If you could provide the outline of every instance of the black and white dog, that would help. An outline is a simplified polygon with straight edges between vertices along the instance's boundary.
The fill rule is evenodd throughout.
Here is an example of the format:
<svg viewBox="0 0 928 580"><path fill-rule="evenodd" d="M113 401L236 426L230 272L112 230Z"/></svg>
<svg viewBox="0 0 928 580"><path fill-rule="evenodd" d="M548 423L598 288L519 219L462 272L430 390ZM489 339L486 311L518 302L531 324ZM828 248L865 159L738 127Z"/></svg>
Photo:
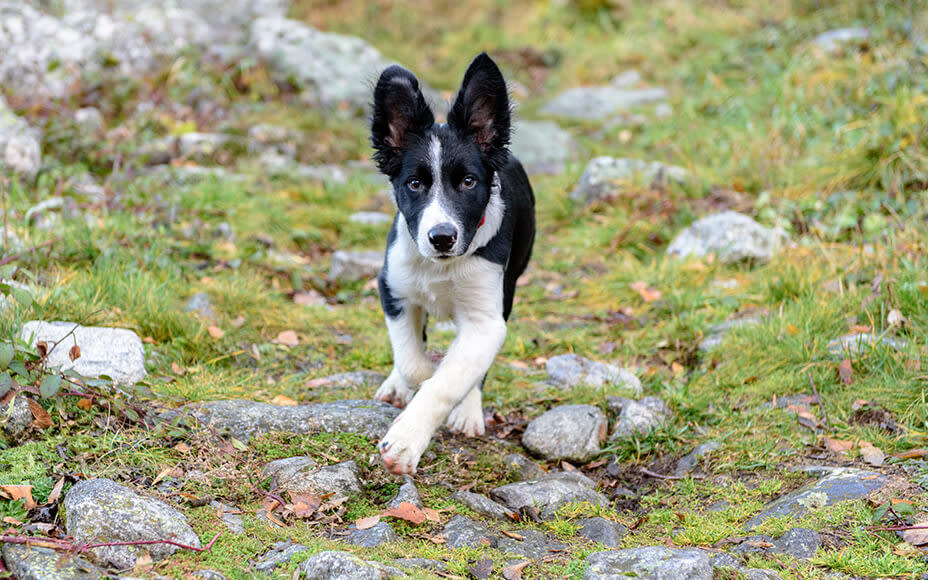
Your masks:
<svg viewBox="0 0 928 580"><path fill-rule="evenodd" d="M379 169L392 180L398 211L388 236L385 263L379 278L380 295L394 356L394 368L375 396L404 409L378 446L386 468L396 474L415 473L418 462L436 430L446 421L449 429L472 437L485 432L480 392L486 374L505 338L517 279L525 269L531 253L535 232L533 191L523 167L508 151L511 113L506 84L498 66L484 53L471 62L445 124L437 124L414 75L398 65L384 70L373 93L372 142ZM436 369L425 351L425 328L428 315L453 321L458 333Z"/></svg>

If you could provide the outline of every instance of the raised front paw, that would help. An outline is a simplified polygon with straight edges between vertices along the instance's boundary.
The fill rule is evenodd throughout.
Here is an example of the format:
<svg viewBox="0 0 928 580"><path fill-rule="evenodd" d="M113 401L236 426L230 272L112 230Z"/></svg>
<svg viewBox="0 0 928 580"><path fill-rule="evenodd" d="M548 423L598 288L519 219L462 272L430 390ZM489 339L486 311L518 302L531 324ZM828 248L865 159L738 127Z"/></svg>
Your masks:
<svg viewBox="0 0 928 580"><path fill-rule="evenodd" d="M399 415L379 444L379 449L385 468L395 474L415 474L417 466L422 454L430 442L433 430L428 427L422 417L417 417L408 409Z"/></svg>
<svg viewBox="0 0 928 580"><path fill-rule="evenodd" d="M404 408L414 395L414 391L408 387L397 370L394 368L389 377L384 381L375 394L375 399L386 402L398 408Z"/></svg>

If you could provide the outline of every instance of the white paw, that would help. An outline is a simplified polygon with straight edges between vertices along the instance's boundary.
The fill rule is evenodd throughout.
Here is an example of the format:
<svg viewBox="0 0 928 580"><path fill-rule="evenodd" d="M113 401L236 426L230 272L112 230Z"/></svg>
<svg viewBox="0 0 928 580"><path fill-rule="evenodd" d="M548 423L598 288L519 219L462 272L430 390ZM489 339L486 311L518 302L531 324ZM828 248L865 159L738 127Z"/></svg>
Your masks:
<svg viewBox="0 0 928 580"><path fill-rule="evenodd" d="M449 430L456 433L460 433L468 437L481 436L485 434L485 426L481 398L481 390L475 387L468 394L450 413L447 422L447 426Z"/></svg>
<svg viewBox="0 0 928 580"><path fill-rule="evenodd" d="M429 426L429 422L413 409L408 409L397 417L393 424L379 444L379 450L385 466L389 471L395 474L415 474L417 466L422 454L427 447L434 432Z"/></svg>
<svg viewBox="0 0 928 580"><path fill-rule="evenodd" d="M404 408L415 393L406 383L402 378L399 372L394 368L388 378L384 381L375 394L375 399L386 402L399 408Z"/></svg>

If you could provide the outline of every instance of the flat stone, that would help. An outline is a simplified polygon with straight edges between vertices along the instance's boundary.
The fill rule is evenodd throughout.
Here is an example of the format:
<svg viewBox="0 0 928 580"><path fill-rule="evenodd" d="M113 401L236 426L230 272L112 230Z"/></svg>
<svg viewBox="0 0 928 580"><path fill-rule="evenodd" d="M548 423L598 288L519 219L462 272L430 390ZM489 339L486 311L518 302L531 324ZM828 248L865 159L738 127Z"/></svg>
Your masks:
<svg viewBox="0 0 928 580"><path fill-rule="evenodd" d="M558 175L564 172L567 162L576 157L578 145L571 135L552 121L530 121L520 120L515 123L511 139L510 150L522 164L528 174L545 174Z"/></svg>
<svg viewBox="0 0 928 580"><path fill-rule="evenodd" d="M29 179L34 178L41 166L41 132L30 126L28 122L15 114L8 106L6 100L0 94L0 170L7 168L13 172ZM0 10L0 43L3 44L4 34L3 12ZM3 58L0 56L0 84L3 84Z"/></svg>
<svg viewBox="0 0 928 580"><path fill-rule="evenodd" d="M621 538L628 533L628 529L620 523L614 522L601 517L591 517L579 520L576 522L580 527L578 535L608 547L618 547L621 542Z"/></svg>
<svg viewBox="0 0 928 580"><path fill-rule="evenodd" d="M193 405L195 411L202 421L213 426L220 434L229 434L245 442L255 436L273 432L282 432L298 434L308 434L321 431L331 433L359 433L371 439L380 439L387 431L400 410L386 403L366 400L346 400L326 403L292 406L280 406L244 400L226 400Z"/></svg>
<svg viewBox="0 0 928 580"><path fill-rule="evenodd" d="M742 568L743 564L742 560L727 552L707 552L711 564L714 569L720 569L739 570Z"/></svg>
<svg viewBox="0 0 928 580"><path fill-rule="evenodd" d="M359 494L363 490L358 475L358 466L353 460L332 465L319 467L311 457L293 457L273 461L267 464L264 469L264 476L273 478L271 484L272 488L294 493L308 493L323 496L331 493L337 498Z"/></svg>
<svg viewBox="0 0 928 580"><path fill-rule="evenodd" d="M588 502L601 506L608 506L608 500L594 489L595 484L584 476L570 472L547 475L538 479L504 485L491 491L490 498L517 512L527 508L539 510L539 517L544 520L554 519L558 509L569 503L578 502Z"/></svg>
<svg viewBox="0 0 928 580"><path fill-rule="evenodd" d="M669 255L681 258L690 256L701 257L711 254L716 255L723 263L732 264L747 261L765 262L769 260L783 248L791 243L785 231L779 228L770 229L760 225L753 219L743 214L729 210L699 219L681 232L671 243L666 251Z"/></svg>
<svg viewBox="0 0 928 580"><path fill-rule="evenodd" d="M40 340L49 344L50 353L47 360L50 367L64 371L71 370L85 377L95 378L104 375L111 377L117 384L132 385L146 377L145 364L145 352L141 339L134 331L125 329L81 326L75 323L59 321L52 322L32 321L24 324L21 334L22 340L34 347ZM73 362L69 357L69 352L74 343L80 347L81 356ZM52 349L53 343L62 342L61 346Z"/></svg>
<svg viewBox="0 0 928 580"><path fill-rule="evenodd" d="M841 501L861 499L884 486L890 480L880 473L849 468L835 468L819 479L781 497L769 504L763 511L749 519L744 525L746 529L753 529L769 518L786 516L798 518L813 508L829 506Z"/></svg>
<svg viewBox="0 0 928 580"><path fill-rule="evenodd" d="M497 540L496 549L505 553L532 559L540 559L551 555L551 553L565 551L568 547L560 542L549 539L545 534L532 529L521 529L516 533L523 538L520 540L504 535Z"/></svg>
<svg viewBox="0 0 928 580"><path fill-rule="evenodd" d="M701 444L694 448L690 453L678 460L672 474L676 477L682 476L692 471L698 464L700 458L713 452L720 448L720 444L714 440Z"/></svg>
<svg viewBox="0 0 928 580"><path fill-rule="evenodd" d="M744 580L782 580L782 576L774 571L773 570L757 568L740 568L738 571L743 579Z"/></svg>
<svg viewBox="0 0 928 580"><path fill-rule="evenodd" d="M539 109L541 114L569 119L590 121L603 120L616 116L623 112L633 108L666 100L668 96L667 90L660 88L628 89L611 86L602 86L598 87L583 87L568 89L544 105Z"/></svg>
<svg viewBox="0 0 928 580"><path fill-rule="evenodd" d="M350 389L354 389L362 387L378 386L387 378L384 374L371 371L354 371L336 374L312 380L313 385L327 388Z"/></svg>
<svg viewBox="0 0 928 580"><path fill-rule="evenodd" d="M735 329L758 325L764 319L760 316L755 317L745 317L728 320L713 326L708 330L707 335L699 344L699 350L705 352L709 351L719 346L730 332Z"/></svg>
<svg viewBox="0 0 928 580"><path fill-rule="evenodd" d="M392 222L394 218L391 214L380 212L363 211L354 213L349 216L349 221L365 225L377 225L388 224Z"/></svg>
<svg viewBox="0 0 928 580"><path fill-rule="evenodd" d="M215 133L190 132L181 135L177 141L178 152L182 158L201 161L210 159L216 156L219 152L228 150L237 143L240 149L244 149L244 144L241 140L230 135Z"/></svg>
<svg viewBox="0 0 928 580"><path fill-rule="evenodd" d="M376 562L364 560L348 552L330 550L318 553L310 557L299 565L299 569L302 573L305 580L382 580L406 575L397 568L388 567Z"/></svg>
<svg viewBox="0 0 928 580"><path fill-rule="evenodd" d="M26 396L22 393L18 393L5 405L0 405L0 424L6 437L15 441L21 436L26 433L34 419Z"/></svg>
<svg viewBox="0 0 928 580"><path fill-rule="evenodd" d="M383 267L384 255L382 251L335 251L332 256L329 276L331 280L351 281L376 277Z"/></svg>
<svg viewBox="0 0 928 580"><path fill-rule="evenodd" d="M449 548L470 547L483 548L495 546L496 541L496 537L491 535L488 527L481 523L462 516L456 516L446 524L442 532L442 537L446 540L445 545Z"/></svg>
<svg viewBox="0 0 928 580"><path fill-rule="evenodd" d="M793 557L799 559L807 559L813 557L818 549L821 547L822 542L820 534L814 530L802 528L792 528L774 541L779 552Z"/></svg>
<svg viewBox="0 0 928 580"><path fill-rule="evenodd" d="M240 511L221 502L216 501L212 501L209 506L217 511L223 524L232 534L239 535L245 532L243 519Z"/></svg>
<svg viewBox="0 0 928 580"><path fill-rule="evenodd" d="M404 478L404 482L400 487L396 496L388 503L388 508L397 508L403 503L409 503L421 509L424 505L413 480L410 476L406 475Z"/></svg>
<svg viewBox="0 0 928 580"><path fill-rule="evenodd" d="M637 70L628 70L614 77L610 83L612 87L621 88L628 88L636 86L642 82L642 76Z"/></svg>
<svg viewBox="0 0 928 580"><path fill-rule="evenodd" d="M269 573L277 567L287 563L297 554L306 551L307 547L300 544L295 544L288 541L275 543L269 551L258 560L253 563L254 569L259 572Z"/></svg>
<svg viewBox="0 0 928 580"><path fill-rule="evenodd" d="M227 580L227 577L219 572L213 570L205 569L193 573L194 578L201 578L205 580Z"/></svg>
<svg viewBox="0 0 928 580"><path fill-rule="evenodd" d="M713 580L713 570L708 555L703 551L691 548L685 549L673 549L660 546L644 547L594 553L587 557L588 567L584 573L584 580L617 579L631 576L656 580Z"/></svg>
<svg viewBox="0 0 928 580"><path fill-rule="evenodd" d="M185 516L174 508L159 500L143 496L132 490L107 479L93 479L79 482L66 493L64 500L65 530L79 543L104 542L124 542L168 539L191 546L201 547L200 539L190 527ZM155 562L179 551L179 547L167 544L153 544L142 546L108 546L92 549L93 554L101 560L120 569L131 569L142 553L149 553Z"/></svg>
<svg viewBox="0 0 928 580"><path fill-rule="evenodd" d="M871 38L871 31L867 28L845 28L841 29L836 29L824 32L818 35L813 39L813 43L822 49L827 52L834 52L846 43L865 40Z"/></svg>
<svg viewBox="0 0 928 580"><path fill-rule="evenodd" d="M394 560L394 563L399 566L406 568L426 570L437 572L446 572L448 568L446 564L438 560L412 557L414 558L402 558Z"/></svg>
<svg viewBox="0 0 928 580"><path fill-rule="evenodd" d="M395 542L400 539L390 525L383 521L381 521L368 529L358 530L353 523L348 527L349 535L339 538L343 541L350 544L366 547L375 547L387 543Z"/></svg>
<svg viewBox="0 0 928 580"><path fill-rule="evenodd" d="M665 185L672 183L683 185L691 180L690 174L683 168L658 162L635 159L603 156L592 159L587 165L576 187L568 196L573 200L588 204L598 200L618 195L629 186L649 186L654 183Z"/></svg>
<svg viewBox="0 0 928 580"><path fill-rule="evenodd" d="M871 333L853 333L832 340L827 346L828 352L834 356L841 356L858 357L863 354L876 347L887 346L898 351L905 349L909 343L906 340L887 336L878 336Z"/></svg>
<svg viewBox="0 0 928 580"><path fill-rule="evenodd" d="M612 386L631 389L636 395L640 394L642 387L640 381L631 370L618 367L612 364L594 361L575 354L566 354L552 357L546 361L546 369L549 381L561 388L569 388L577 385L584 384L596 387L605 386Z"/></svg>
<svg viewBox="0 0 928 580"><path fill-rule="evenodd" d="M504 456L503 461L508 468L518 473L519 479L523 481L540 478L547 474L547 471L535 462L521 454L512 453Z"/></svg>
<svg viewBox="0 0 928 580"><path fill-rule="evenodd" d="M671 416L671 410L664 401L656 397L645 397L637 401L616 397L608 397L608 404L611 412L619 412L610 440L621 438L626 438L638 435L645 435L652 430L660 427L667 423Z"/></svg>
<svg viewBox="0 0 928 580"><path fill-rule="evenodd" d="M515 512L482 495L466 491L458 491L451 495L450 499L461 503L476 512L487 517L510 522L515 520L519 517Z"/></svg>
<svg viewBox="0 0 928 580"><path fill-rule="evenodd" d="M190 313L196 313L206 319L213 319L215 315L210 299L209 294L205 292L198 292L189 299L185 306L185 312Z"/></svg>
<svg viewBox="0 0 928 580"><path fill-rule="evenodd" d="M51 549L24 545L4 543L2 547L2 556L7 568L12 574L14 578L21 580L95 580L106 577L105 572L81 557L70 555L63 557L61 553Z"/></svg>
<svg viewBox="0 0 928 580"><path fill-rule="evenodd" d="M529 423L522 437L522 444L532 452L549 460L565 459L582 463L587 462L598 454L607 433L608 425L605 415L596 407L589 405L562 405L549 410Z"/></svg>

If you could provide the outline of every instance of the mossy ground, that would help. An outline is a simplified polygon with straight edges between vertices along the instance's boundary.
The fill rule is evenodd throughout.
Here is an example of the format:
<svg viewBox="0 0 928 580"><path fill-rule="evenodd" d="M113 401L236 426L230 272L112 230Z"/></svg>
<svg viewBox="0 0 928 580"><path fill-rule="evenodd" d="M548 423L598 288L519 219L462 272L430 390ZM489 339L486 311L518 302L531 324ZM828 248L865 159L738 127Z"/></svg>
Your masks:
<svg viewBox="0 0 928 580"><path fill-rule="evenodd" d="M484 404L502 414L531 418L562 402L604 405L611 389L560 391L542 384L544 358L568 351L637 368L648 394L663 397L676 412L672 424L647 436L606 447L623 464L623 476L608 479L601 465L585 471L607 484L631 487L638 495L604 510L574 505L553 523L533 525L569 543L570 550L525 568L525 577L579 577L595 545L574 538L571 518L595 512L631 527L623 547L659 544L708 547L732 535L768 501L808 480L788 468L812 462L864 466L856 450L841 458L824 452L822 436L871 443L890 455L925 446L928 429L928 263L928 146L926 142L928 90L928 11L924 2L692 2L518 2L420 3L349 0L327 3L297 2L292 14L326 30L360 35L449 95L472 54L487 49L515 83L521 117L536 118L539 105L565 87L607 83L617 73L634 67L650 84L668 87L673 115L638 125L562 124L578 138L582 152L562 176L534 176L539 228L533 262L519 290L507 340L490 374ZM268 177L246 159L238 167L245 180L218 177L184 187L150 178L127 180L127 169L114 161L158 136L218 128L244 134L253 123L270 122L301 129L300 160L308 164L370 158L365 122L306 109L254 63L227 70L206 70L191 58L178 60L167 75L102 88L114 97L104 111L110 128L126 121L134 103L156 93L181 103L194 91L225 106L246 105L248 113L223 128L185 113L158 112L132 126L131 136L116 144L82 140L68 119L77 102L39 104L28 111L46 125L48 166L34 183L7 186L12 225L33 245L58 240L16 262L39 277L35 307L16 307L0 318L0 337L13 336L20 322L40 317L131 328L146 340L154 404L245 397L269 402L279 394L303 403L372 396L374 387L345 391L304 387L309 379L349 370L389 371L391 354L375 289L363 282L343 284L328 279L328 257L334 249L381 249L388 226L355 225L346 218L357 210L390 210L381 184L355 174L344 184ZM346 521L380 512L399 485L372 461L374 443L353 435L266 436L233 453L219 453L207 435L172 429L146 431L68 402L60 407L55 426L28 443L0 451L0 483L32 483L39 500L60 476L111 477L178 503L204 541L223 529L213 508L191 506L191 498L214 497L243 508L247 533L222 536L209 553L180 553L149 571L183 578L205 567L236 577L274 541L291 539L311 548L277 572L284 578L311 552L334 547L384 561L411 555L447 560L450 573L467 578L469 563L488 556L501 566L508 558L492 550L450 550L431 541L441 525L395 526L403 542L376 549L346 548L317 525L300 521L280 530L254 518L267 485L259 470L268 460L300 454L359 462L367 488L343 516ZM817 578L829 570L864 577L918 577L928 570L924 555L887 532L871 532L874 504L854 502L812 512L801 524L823 532L826 547L811 561L754 560L788 578ZM712 260L671 260L664 255L670 239L696 217L729 207L788 230L797 244L766 264L728 266ZM499 460L518 439L470 441L440 433L420 468L419 487L427 505L449 515L470 512L446 499L453 489L468 486L481 493L512 479ZM629 188L608 202L582 208L567 199L587 160L596 155L653 159L683 166L699 178L688 190ZM67 221L50 233L26 227L25 210L86 169L109 181L111 202L80 204L90 221ZM844 383L826 344L860 326L908 341L900 351L881 345L852 358L851 384ZM813 433L786 410L768 404L776 397L809 392L814 381L831 426ZM640 474L641 466L663 471L696 445L711 439L722 444L693 478L662 481ZM771 313L760 325L735 330L711 353L696 349L711 325L753 308ZM869 26L873 37L827 54L809 41L817 32L849 26ZM857 398L873 401L894 417L896 431L853 419L852 405ZM928 483L928 462L890 457L884 471L922 485ZM183 311L188 297L207 291L217 318L205 322ZM913 487L888 498L909 501L919 513L928 509L924 493ZM321 292L327 305L297 306L294 292ZM640 280L662 293L659 300L646 301L631 285ZM296 330L300 345L289 347L271 342L284 330ZM796 524L773 519L758 530L775 536ZM169 466L175 483L170 493L152 483ZM236 232L231 242L213 234L220 221ZM6 501L1 513L23 520L23 508ZM449 334L432 331L432 349L447 347ZM887 323L893 309L908 319L901 328ZM731 504L724 512L706 509L720 500ZM218 340L207 330L211 324L225 331ZM196 481L184 475L193 470L207 474Z"/></svg>

